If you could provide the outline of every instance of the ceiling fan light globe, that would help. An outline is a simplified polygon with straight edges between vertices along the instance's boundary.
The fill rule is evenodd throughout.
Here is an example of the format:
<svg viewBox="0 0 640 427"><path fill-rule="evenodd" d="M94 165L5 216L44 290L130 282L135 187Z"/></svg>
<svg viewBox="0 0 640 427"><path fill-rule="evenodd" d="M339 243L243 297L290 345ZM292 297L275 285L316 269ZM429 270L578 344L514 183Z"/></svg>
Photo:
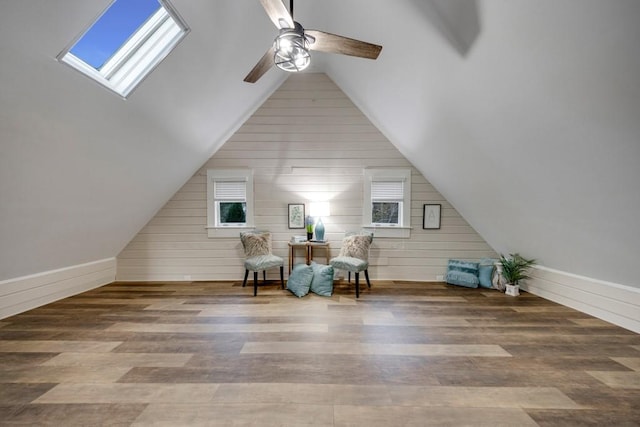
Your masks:
<svg viewBox="0 0 640 427"><path fill-rule="evenodd" d="M310 61L309 60L309 56L298 56L295 60L295 64L298 69L301 70L305 68L309 65Z"/></svg>
<svg viewBox="0 0 640 427"><path fill-rule="evenodd" d="M274 60L276 66L281 69L288 72L297 72L302 71L308 67L310 63L310 56L307 51L302 51L297 54L287 55L283 56L276 53Z"/></svg>
<svg viewBox="0 0 640 427"><path fill-rule="evenodd" d="M283 38L279 40L279 50L284 51L291 51L293 47L293 45L289 39L287 38Z"/></svg>
<svg viewBox="0 0 640 427"><path fill-rule="evenodd" d="M309 44L302 31L288 30L281 30L280 35L274 40L274 62L277 67L288 72L296 72L301 71L308 67L310 63Z"/></svg>

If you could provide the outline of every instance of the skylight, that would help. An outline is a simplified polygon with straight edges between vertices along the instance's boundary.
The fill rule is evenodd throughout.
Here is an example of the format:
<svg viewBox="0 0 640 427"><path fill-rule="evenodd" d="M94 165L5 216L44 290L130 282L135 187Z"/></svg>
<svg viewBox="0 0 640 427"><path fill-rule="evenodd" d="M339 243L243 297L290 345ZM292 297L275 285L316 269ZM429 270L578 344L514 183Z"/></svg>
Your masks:
<svg viewBox="0 0 640 427"><path fill-rule="evenodd" d="M120 95L126 98L131 92L169 53L190 30L167 0L114 0L111 4L88 29L81 34L70 46L58 55L58 59L74 68Z"/></svg>

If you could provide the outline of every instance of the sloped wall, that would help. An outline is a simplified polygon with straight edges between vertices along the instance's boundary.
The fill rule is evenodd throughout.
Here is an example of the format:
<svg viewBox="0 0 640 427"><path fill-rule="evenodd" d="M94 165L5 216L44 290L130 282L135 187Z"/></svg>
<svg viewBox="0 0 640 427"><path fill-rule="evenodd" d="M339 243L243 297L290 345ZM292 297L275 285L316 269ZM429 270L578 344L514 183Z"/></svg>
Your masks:
<svg viewBox="0 0 640 427"><path fill-rule="evenodd" d="M496 254L486 243L432 186L353 104L345 94L324 74L301 74L291 76L174 196L125 248L118 256L117 280L238 280L243 278L243 256L239 238L208 238L206 230L206 169L211 168L251 168L254 172L255 223L257 228L271 230L274 236L274 253L288 259L287 243L293 234L304 234L302 230L289 230L287 226L287 204L327 199L331 200L331 216L323 219L333 256L337 255L344 232L362 227L363 167L412 167L411 235L410 239L376 238L372 246L370 274L373 279L420 280L435 280L443 274L448 258L476 259ZM422 230L422 208L424 203L442 203L441 230Z"/></svg>

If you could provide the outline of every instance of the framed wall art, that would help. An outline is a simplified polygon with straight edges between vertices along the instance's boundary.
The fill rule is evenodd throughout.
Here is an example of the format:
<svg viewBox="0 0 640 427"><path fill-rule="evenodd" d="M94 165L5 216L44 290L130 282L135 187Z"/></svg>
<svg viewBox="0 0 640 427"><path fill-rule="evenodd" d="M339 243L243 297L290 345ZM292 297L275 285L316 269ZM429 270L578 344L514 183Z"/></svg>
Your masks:
<svg viewBox="0 0 640 427"><path fill-rule="evenodd" d="M305 204L288 204L288 229L305 229Z"/></svg>
<svg viewBox="0 0 640 427"><path fill-rule="evenodd" d="M441 217L441 204L423 204L423 229L440 229Z"/></svg>

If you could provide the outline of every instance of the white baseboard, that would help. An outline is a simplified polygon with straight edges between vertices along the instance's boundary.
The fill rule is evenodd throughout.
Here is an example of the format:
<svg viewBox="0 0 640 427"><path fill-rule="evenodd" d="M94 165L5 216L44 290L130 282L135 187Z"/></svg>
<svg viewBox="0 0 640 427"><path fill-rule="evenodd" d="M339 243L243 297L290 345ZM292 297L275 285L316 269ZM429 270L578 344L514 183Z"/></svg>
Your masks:
<svg viewBox="0 0 640 427"><path fill-rule="evenodd" d="M115 281L116 269L116 258L109 258L92 262L7 280L0 281L0 319L10 316L101 286Z"/></svg>
<svg viewBox="0 0 640 427"><path fill-rule="evenodd" d="M531 293L591 315L640 334L640 288L636 288L576 275L540 266L535 266L531 273L532 278L523 283L521 288Z"/></svg>

